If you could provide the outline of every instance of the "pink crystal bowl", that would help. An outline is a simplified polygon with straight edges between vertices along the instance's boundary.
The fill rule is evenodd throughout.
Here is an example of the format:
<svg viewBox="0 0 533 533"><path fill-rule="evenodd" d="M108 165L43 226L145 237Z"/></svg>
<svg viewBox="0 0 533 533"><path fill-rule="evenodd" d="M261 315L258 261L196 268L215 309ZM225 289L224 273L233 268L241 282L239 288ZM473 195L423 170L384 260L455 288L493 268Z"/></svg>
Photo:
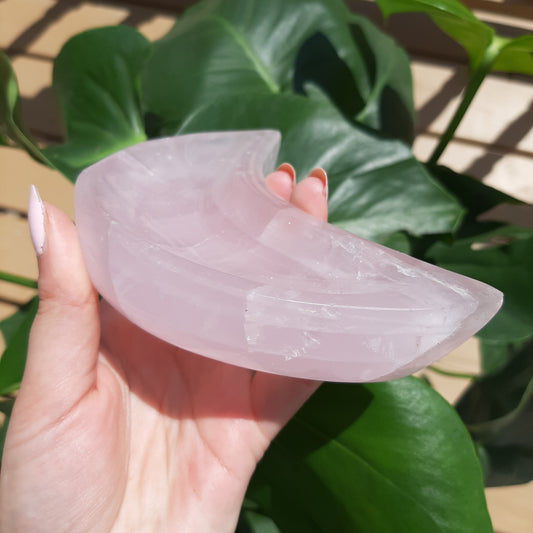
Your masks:
<svg viewBox="0 0 533 533"><path fill-rule="evenodd" d="M193 134L144 142L121 151L87 168L79 177L75 189L76 222L88 271L98 292L129 320L157 337L198 354L251 369L290 376L320 380L356 382L384 380L404 376L426 366L464 342L490 320L502 303L502 293L483 283L452 273L373 243L314 218L269 192L263 176L274 169L280 141L278 131L254 131Z"/></svg>

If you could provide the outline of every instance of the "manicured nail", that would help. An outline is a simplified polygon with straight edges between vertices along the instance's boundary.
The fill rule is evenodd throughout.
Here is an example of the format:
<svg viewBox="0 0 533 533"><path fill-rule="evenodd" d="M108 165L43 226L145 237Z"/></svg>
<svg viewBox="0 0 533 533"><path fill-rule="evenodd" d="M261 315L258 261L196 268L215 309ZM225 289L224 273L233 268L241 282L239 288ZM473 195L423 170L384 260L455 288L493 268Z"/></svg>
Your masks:
<svg viewBox="0 0 533 533"><path fill-rule="evenodd" d="M36 253L39 257L43 252L45 240L45 232L44 219L45 209L36 187L32 184L30 191L28 206L28 221L31 239Z"/></svg>
<svg viewBox="0 0 533 533"><path fill-rule="evenodd" d="M296 181L296 175L294 167L291 164L287 163L282 163L277 169L277 171L283 171L287 173L291 176L293 183L293 185Z"/></svg>
<svg viewBox="0 0 533 533"><path fill-rule="evenodd" d="M320 168L314 168L309 174L310 177L315 177L321 180L323 184L324 188L324 194L327 200L328 196L328 180L327 175L324 169Z"/></svg>

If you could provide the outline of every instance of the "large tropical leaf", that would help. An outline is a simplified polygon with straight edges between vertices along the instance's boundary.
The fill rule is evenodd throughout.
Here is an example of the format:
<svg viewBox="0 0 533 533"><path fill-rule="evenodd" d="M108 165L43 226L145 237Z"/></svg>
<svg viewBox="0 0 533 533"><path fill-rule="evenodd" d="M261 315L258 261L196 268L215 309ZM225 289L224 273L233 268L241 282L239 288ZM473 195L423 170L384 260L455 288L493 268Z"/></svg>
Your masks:
<svg viewBox="0 0 533 533"><path fill-rule="evenodd" d="M504 292L504 302L500 312L477 334L483 339L510 343L521 342L533 337L533 229L505 226L489 233L457 241L453 244L437 243L427 253L439 266L485 282Z"/></svg>
<svg viewBox="0 0 533 533"><path fill-rule="evenodd" d="M529 341L519 348L511 348L509 361L496 371L475 381L465 392L457 404L458 411L479 445L483 447L486 481L487 485L505 485L529 482L533 479L533 428L531 421L533 414L533 341Z"/></svg>
<svg viewBox="0 0 533 533"><path fill-rule="evenodd" d="M0 359L0 396L10 393L18 389L22 378L25 364L29 333L32 324L38 307L38 298L34 297L31 301L20 309L17 314L0 324L0 329L6 341L6 347Z"/></svg>
<svg viewBox="0 0 533 533"><path fill-rule="evenodd" d="M499 52L492 69L507 72L512 72L533 75L533 35L525 35L512 39L502 39L499 44Z"/></svg>
<svg viewBox="0 0 533 533"><path fill-rule="evenodd" d="M192 110L221 96L231 94L279 94L293 91L304 92L309 83L321 86L344 114L388 135L411 141L413 133L413 107L409 64L406 54L386 36L365 19L353 15L340 0L274 0L267 2L259 0L209 0L198 4L185 13L166 36L155 44L154 52L143 73L143 91L148 111L158 116L165 130L177 128Z"/></svg>
<svg viewBox="0 0 533 533"><path fill-rule="evenodd" d="M377 240L384 235L401 230L406 230L414 234L448 232L456 226L462 214L460 205L435 182L425 169L413 156L409 148L399 141L384 140L346 121L336 108L323 98L314 97L310 99L297 95L274 95L252 94L221 98L199 110L186 120L180 133L214 130L253 129L271 128L280 130L283 135L279 161L290 161L302 178L315 166L322 166L328 170L330 221L361 236Z"/></svg>
<svg viewBox="0 0 533 533"><path fill-rule="evenodd" d="M433 390L415 377L386 383L363 385L325 384L296 415L271 445L252 479L248 495L264 513L272 517L282 531L354 533L433 533L488 532L492 530L484 499L481 470L469 435L453 409Z"/></svg>
<svg viewBox="0 0 533 533"><path fill-rule="evenodd" d="M83 168L118 150L146 139L141 111L138 79L140 70L151 50L151 44L134 29L122 26L95 29L76 35L65 44L54 63L54 86L66 127L66 144L49 147L43 152L72 181Z"/></svg>
<svg viewBox="0 0 533 533"><path fill-rule="evenodd" d="M457 237L464 238L486 232L501 224L485 221L479 221L478 217L493 208L501 204L524 205L521 201L487 185L468 175L458 173L444 166L427 164L426 166L433 177L437 179L461 204L465 209L465 216L457 233Z"/></svg>
<svg viewBox="0 0 533 533"><path fill-rule="evenodd" d="M491 69L507 72L513 72L533 75L533 38L530 34L513 39L504 38L497 35L492 28L475 17L473 13L457 0L376 0L384 16L389 17L392 13L411 12L420 12L425 13L446 33L463 47L469 56L470 66L472 70L476 69L482 62L486 62Z"/></svg>

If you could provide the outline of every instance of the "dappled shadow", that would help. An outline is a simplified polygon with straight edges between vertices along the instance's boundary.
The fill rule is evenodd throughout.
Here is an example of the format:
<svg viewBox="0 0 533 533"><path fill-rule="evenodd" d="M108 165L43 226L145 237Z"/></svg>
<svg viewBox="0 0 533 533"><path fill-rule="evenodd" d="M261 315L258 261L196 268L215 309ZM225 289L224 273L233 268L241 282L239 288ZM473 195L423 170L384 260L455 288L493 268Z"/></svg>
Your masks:
<svg viewBox="0 0 533 533"><path fill-rule="evenodd" d="M10 56L24 51L42 35L43 35L50 26L59 20L69 11L78 7L82 2L82 0L70 0L67 2L58 2L54 4L48 9L43 17L24 29L10 44L5 51Z"/></svg>
<svg viewBox="0 0 533 533"><path fill-rule="evenodd" d="M58 105L52 87L46 87L33 97L20 97L24 122L33 134L39 138L44 138L48 141L58 142L63 139L64 133Z"/></svg>
<svg viewBox="0 0 533 533"><path fill-rule="evenodd" d="M130 9L127 17L120 23L131 27L137 27L142 24L150 21L157 16L157 12L152 10L144 9L141 8L137 9Z"/></svg>
<svg viewBox="0 0 533 533"><path fill-rule="evenodd" d="M417 128L422 131L427 130L435 120L447 106L453 98L461 94L466 82L466 69L459 67L434 96L429 100L418 110L417 117Z"/></svg>
<svg viewBox="0 0 533 533"><path fill-rule="evenodd" d="M364 106L364 102L357 85L349 68L339 56L330 41L321 33L317 33L309 38L301 47L295 60L293 88L296 93L305 94L305 87L307 83L313 83L322 88L340 110L351 121Z"/></svg>
<svg viewBox="0 0 533 533"><path fill-rule="evenodd" d="M489 174L497 163L517 146L520 141L532 130L533 106L533 98L528 108L518 117L507 125L507 126L492 144L498 148L498 152L492 151L488 151L471 163L465 173L481 178Z"/></svg>

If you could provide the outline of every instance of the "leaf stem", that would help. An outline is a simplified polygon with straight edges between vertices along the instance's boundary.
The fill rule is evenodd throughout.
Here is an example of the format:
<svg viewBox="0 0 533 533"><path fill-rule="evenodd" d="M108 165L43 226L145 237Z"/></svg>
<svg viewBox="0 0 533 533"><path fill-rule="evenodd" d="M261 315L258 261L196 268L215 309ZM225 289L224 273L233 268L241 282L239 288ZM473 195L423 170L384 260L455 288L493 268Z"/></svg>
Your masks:
<svg viewBox="0 0 533 533"><path fill-rule="evenodd" d="M478 90L487 75L492 69L493 64L506 44L508 43L508 39L494 36L492 41L485 51L482 59L477 67L473 72L464 91L462 100L440 139L438 144L429 159L427 164L435 165L449 143L463 118Z"/></svg>
<svg viewBox="0 0 533 533"><path fill-rule="evenodd" d="M37 288L37 283L35 280L21 276L0 271L0 280L9 282L15 284L32 288Z"/></svg>
<svg viewBox="0 0 533 533"><path fill-rule="evenodd" d="M19 147L27 151L30 156L38 162L50 168L56 169L48 159L47 159L41 151L27 135L13 122L10 124L11 128L11 132L10 130L11 137Z"/></svg>
<svg viewBox="0 0 533 533"><path fill-rule="evenodd" d="M440 368L433 365L430 365L428 368L432 371L438 374L448 377L459 378L464 379L468 379L472 380L477 378L477 375L474 374L458 372L445 370Z"/></svg>

